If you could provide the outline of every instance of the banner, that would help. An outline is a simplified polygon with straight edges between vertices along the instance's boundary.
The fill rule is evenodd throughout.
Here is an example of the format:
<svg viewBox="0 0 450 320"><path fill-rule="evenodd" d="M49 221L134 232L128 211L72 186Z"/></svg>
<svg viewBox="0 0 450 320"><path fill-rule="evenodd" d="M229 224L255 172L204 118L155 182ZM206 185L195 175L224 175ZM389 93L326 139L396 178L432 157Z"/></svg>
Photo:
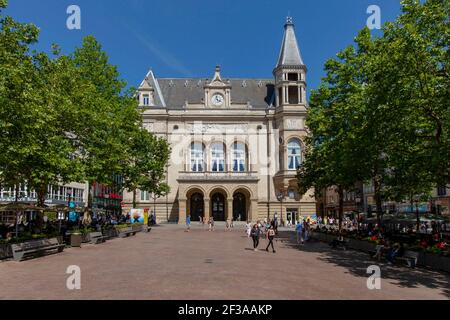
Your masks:
<svg viewBox="0 0 450 320"><path fill-rule="evenodd" d="M131 209L130 212L131 222L132 224L137 223L144 223L144 210L142 209Z"/></svg>

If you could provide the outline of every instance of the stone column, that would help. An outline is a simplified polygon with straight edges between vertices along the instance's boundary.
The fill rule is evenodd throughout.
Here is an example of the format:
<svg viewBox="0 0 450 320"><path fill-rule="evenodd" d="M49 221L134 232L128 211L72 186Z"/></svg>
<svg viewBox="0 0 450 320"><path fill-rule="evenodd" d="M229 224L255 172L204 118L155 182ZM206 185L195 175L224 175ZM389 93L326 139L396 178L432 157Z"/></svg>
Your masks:
<svg viewBox="0 0 450 320"><path fill-rule="evenodd" d="M204 216L206 223L209 220L210 216L210 199L208 198L204 198Z"/></svg>
<svg viewBox="0 0 450 320"><path fill-rule="evenodd" d="M226 220L230 220L230 222L233 216L233 198L229 198L228 200L227 198L227 209Z"/></svg>
<svg viewBox="0 0 450 320"><path fill-rule="evenodd" d="M179 199L179 224L185 224L186 222L186 216L187 200L185 199Z"/></svg>
<svg viewBox="0 0 450 320"><path fill-rule="evenodd" d="M248 220L254 223L255 222L257 221L259 217L258 208L258 203L256 199L252 199L251 201L251 205L249 211L249 215Z"/></svg>

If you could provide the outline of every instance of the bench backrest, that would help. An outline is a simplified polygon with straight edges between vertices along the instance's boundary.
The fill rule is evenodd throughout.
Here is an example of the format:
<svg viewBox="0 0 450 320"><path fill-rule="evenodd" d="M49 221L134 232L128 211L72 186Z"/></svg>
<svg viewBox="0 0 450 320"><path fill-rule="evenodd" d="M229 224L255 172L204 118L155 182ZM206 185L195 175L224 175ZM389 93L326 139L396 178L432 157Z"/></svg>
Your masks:
<svg viewBox="0 0 450 320"><path fill-rule="evenodd" d="M26 250L35 249L57 245L59 244L59 243L57 238L52 238L50 239L45 239L28 241L23 243L16 244L12 244L11 247L13 251L22 251Z"/></svg>
<svg viewBox="0 0 450 320"><path fill-rule="evenodd" d="M407 257L418 258L419 254L419 252L413 251L405 251L404 255L402 256Z"/></svg>
<svg viewBox="0 0 450 320"><path fill-rule="evenodd" d="M118 230L121 232L131 232L132 231L132 227L125 227L127 228L122 228Z"/></svg>
<svg viewBox="0 0 450 320"><path fill-rule="evenodd" d="M103 236L101 232L91 232L89 235L90 238L94 238L101 237Z"/></svg>

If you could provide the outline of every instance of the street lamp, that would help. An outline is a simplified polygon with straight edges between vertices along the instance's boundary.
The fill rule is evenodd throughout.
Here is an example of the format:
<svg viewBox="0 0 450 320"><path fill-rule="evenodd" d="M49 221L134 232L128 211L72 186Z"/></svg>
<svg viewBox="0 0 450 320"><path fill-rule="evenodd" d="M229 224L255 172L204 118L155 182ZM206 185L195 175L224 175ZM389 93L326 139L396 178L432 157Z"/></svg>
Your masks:
<svg viewBox="0 0 450 320"><path fill-rule="evenodd" d="M419 199L415 199L414 202L415 202L416 210L416 234L418 234L420 229L420 222L419 205Z"/></svg>
<svg viewBox="0 0 450 320"><path fill-rule="evenodd" d="M281 189L280 191L277 195L278 202L279 200L280 202L280 210L281 208L280 212L281 218L280 216L280 221L283 225L283 201L285 197L285 195L283 191Z"/></svg>

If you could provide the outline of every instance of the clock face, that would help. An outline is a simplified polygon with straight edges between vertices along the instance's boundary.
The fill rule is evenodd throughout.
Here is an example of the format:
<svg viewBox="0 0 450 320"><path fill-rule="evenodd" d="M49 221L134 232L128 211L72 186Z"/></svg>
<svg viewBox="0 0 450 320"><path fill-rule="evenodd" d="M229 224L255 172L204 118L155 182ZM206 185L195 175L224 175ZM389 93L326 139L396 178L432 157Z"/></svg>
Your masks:
<svg viewBox="0 0 450 320"><path fill-rule="evenodd" d="M220 94L214 94L211 101L214 106L220 106L222 105L224 101L224 97Z"/></svg>

